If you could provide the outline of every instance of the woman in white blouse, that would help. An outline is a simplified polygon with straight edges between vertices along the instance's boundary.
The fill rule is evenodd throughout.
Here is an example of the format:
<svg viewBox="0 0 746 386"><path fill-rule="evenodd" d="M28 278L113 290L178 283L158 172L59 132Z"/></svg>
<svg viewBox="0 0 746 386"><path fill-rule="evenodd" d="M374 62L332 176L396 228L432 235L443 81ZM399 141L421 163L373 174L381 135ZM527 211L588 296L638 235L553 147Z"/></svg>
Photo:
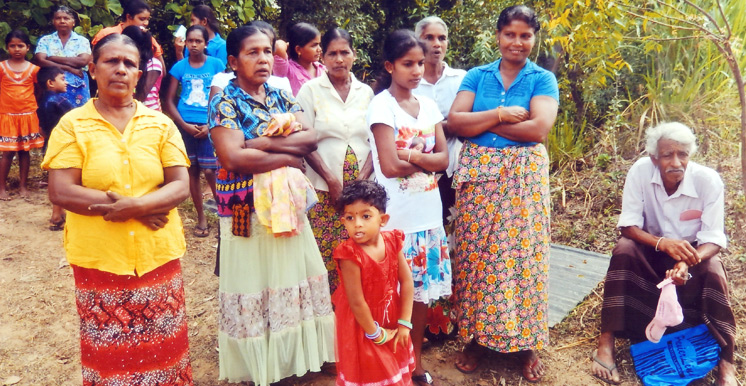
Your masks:
<svg viewBox="0 0 746 386"><path fill-rule="evenodd" d="M307 214L329 274L330 290L334 292L339 282L335 263L332 257L333 249L347 236L334 205L342 190L344 184L350 181L368 179L373 170L366 120L368 105L374 94L370 87L357 80L350 71L356 58L350 34L342 29L334 28L325 33L321 39L323 54L323 60L327 68L327 73L304 84L296 97L303 110L308 122L312 122L318 134L318 147L316 151L308 155L306 159L311 167L306 170L307 175L313 184L319 197L319 202Z"/></svg>

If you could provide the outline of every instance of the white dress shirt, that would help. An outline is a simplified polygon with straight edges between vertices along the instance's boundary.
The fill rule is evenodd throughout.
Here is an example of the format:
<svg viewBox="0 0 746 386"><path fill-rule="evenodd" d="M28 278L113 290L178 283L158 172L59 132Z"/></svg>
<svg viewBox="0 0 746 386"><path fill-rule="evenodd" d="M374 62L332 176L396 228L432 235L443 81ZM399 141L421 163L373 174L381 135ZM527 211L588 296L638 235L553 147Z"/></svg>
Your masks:
<svg viewBox="0 0 746 386"><path fill-rule="evenodd" d="M653 235L674 239L681 239L691 242L716 244L723 248L728 247L724 228L724 184L715 170L690 161L678 189L670 196L666 193L659 169L654 165L648 156L637 161L628 172L623 191L622 211L617 225L619 228L631 226L636 226Z"/></svg>
<svg viewBox="0 0 746 386"><path fill-rule="evenodd" d="M425 96L435 101L442 115L447 118L448 114L457 94L462 81L466 74L466 70L454 69L444 63L444 69L440 78L433 84L429 83L423 76L417 88L412 91L415 95ZM454 169L458 164L458 157L462 144L457 137L448 137L447 144L449 156L449 164L446 170L447 175L451 177Z"/></svg>

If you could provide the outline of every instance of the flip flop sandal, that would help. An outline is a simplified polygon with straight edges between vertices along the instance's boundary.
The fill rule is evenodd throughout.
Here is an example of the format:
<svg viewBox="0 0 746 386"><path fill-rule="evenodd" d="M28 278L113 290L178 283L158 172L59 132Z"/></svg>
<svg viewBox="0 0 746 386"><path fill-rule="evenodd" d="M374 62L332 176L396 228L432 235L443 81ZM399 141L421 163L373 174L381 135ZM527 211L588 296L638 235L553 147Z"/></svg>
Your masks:
<svg viewBox="0 0 746 386"><path fill-rule="evenodd" d="M209 236L209 231L210 227L208 226L203 228L198 226L197 225L194 229L193 234L195 237L203 238Z"/></svg>
<svg viewBox="0 0 746 386"><path fill-rule="evenodd" d="M480 358L476 356L469 358L474 360L473 364L472 366L468 366L460 365L458 362L454 362L454 366L455 366L457 370L464 374L471 374L475 372L479 369L480 365ZM465 357L469 357L469 355L463 354L461 354Z"/></svg>
<svg viewBox="0 0 746 386"><path fill-rule="evenodd" d="M62 231L64 228L65 220L62 220L58 222L49 222L49 227L48 227L50 231Z"/></svg>
<svg viewBox="0 0 746 386"><path fill-rule="evenodd" d="M615 364L610 365L604 362L597 358L597 350L595 350L592 356L593 361L597 363L609 371L609 373L613 373L617 369L617 365ZM595 374L591 374L596 378L608 384L615 385L619 385L623 382L616 382L610 379L605 378Z"/></svg>
<svg viewBox="0 0 746 386"><path fill-rule="evenodd" d="M528 383L536 383L541 380L543 376L533 376L533 370L540 361L537 355L536 361L535 359L531 364L524 364L522 368L522 375Z"/></svg>
<svg viewBox="0 0 746 386"><path fill-rule="evenodd" d="M434 379L432 377L428 371L425 371L423 374L419 375L412 375L411 379L415 383L420 386L427 385L435 385Z"/></svg>

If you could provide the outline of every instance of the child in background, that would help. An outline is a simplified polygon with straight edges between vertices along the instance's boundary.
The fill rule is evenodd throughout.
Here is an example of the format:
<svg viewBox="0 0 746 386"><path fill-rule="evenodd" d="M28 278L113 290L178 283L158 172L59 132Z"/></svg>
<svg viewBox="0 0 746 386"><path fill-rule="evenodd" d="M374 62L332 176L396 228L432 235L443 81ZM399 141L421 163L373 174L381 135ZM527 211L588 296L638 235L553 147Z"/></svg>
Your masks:
<svg viewBox="0 0 746 386"><path fill-rule="evenodd" d="M153 58L152 42L152 35L146 30L138 26L129 26L123 29L122 34L130 37L137 44L140 55L140 68L142 74L136 85L135 92L135 98L143 103L147 107L157 111L162 111L159 94L164 71L161 61Z"/></svg>
<svg viewBox="0 0 746 386"><path fill-rule="evenodd" d="M214 76L213 79L210 90L210 101L212 97L223 90L231 80L235 79L235 75L233 71L225 70L227 71ZM272 47L274 47L277 40L274 27L265 21L255 20L248 23L247 26L253 26L257 28L268 36L272 42ZM268 85L292 93L292 89L288 78L284 77L279 77L271 74L267 82Z"/></svg>
<svg viewBox="0 0 746 386"><path fill-rule="evenodd" d="M385 225L384 230L401 229L405 235L403 253L412 272L414 287L414 301L412 319L412 338L417 365L412 374L413 383L423 386L435 384L433 378L423 367L421 353L428 303L451 294L451 266L441 214L442 205L434 173L447 169L448 163L447 145L441 122L443 118L435 102L429 98L413 95L412 90L417 87L424 73L425 45L417 39L410 30L398 30L389 35L384 42L385 78L380 80L379 85L386 88L371 100L368 111L368 123L370 127L370 140L376 180L384 186L390 198L389 207L390 221Z"/></svg>
<svg viewBox="0 0 746 386"><path fill-rule="evenodd" d="M40 69L37 75L38 84L43 93L39 101L39 108L37 112L39 119L40 127L44 137L48 139L53 129L57 124L62 116L75 107L68 100L65 94L67 91L67 83L65 79L65 73L60 67L54 66L49 66ZM64 210L57 205L52 204L52 216L49 221L49 229L53 231L58 231L62 230L65 222Z"/></svg>
<svg viewBox="0 0 746 386"><path fill-rule="evenodd" d="M9 201L10 197L6 190L6 183L14 155L18 153L19 167L19 195L24 198L28 196L27 181L30 164L30 149L43 147L44 139L40 132L38 118L36 112L38 106L34 94L34 87L37 80L37 74L40 68L26 60L26 56L31 47L30 39L27 34L19 30L13 30L5 37L6 49L10 55L9 59L0 63L0 151L2 155L0 162L0 200Z"/></svg>
<svg viewBox="0 0 746 386"><path fill-rule="evenodd" d="M165 106L170 116L180 129L191 164L189 168L191 197L198 216L198 221L193 233L197 237L206 237L210 234L204 210L200 176L200 172L204 171L205 178L210 186L214 199L216 195L216 182L215 171L217 163L213 147L208 137L207 116L209 90L213 77L223 71L224 65L219 59L205 55L205 48L209 33L203 26L193 25L187 29L186 38L186 45L190 52L190 56L179 61L171 68ZM177 89L180 82L182 86L178 106L174 103Z"/></svg>
<svg viewBox="0 0 746 386"><path fill-rule="evenodd" d="M412 276L402 250L404 235L401 230L381 231L390 218L385 212L387 197L385 189L374 181L362 180L353 182L344 188L338 202L341 212L341 220L350 237L335 248L334 255L342 281L332 297L335 305L337 340L337 385L412 385L411 374L415 367L414 353L410 337L413 291Z"/></svg>
<svg viewBox="0 0 746 386"><path fill-rule="evenodd" d="M306 81L323 75L326 71L326 67L319 60L321 57L322 52L320 44L321 33L313 26L307 23L297 23L289 28L288 33L288 42L277 41L274 45L275 49L273 72L274 75L288 78L290 84L292 89L293 96L296 96L301 87Z"/></svg>

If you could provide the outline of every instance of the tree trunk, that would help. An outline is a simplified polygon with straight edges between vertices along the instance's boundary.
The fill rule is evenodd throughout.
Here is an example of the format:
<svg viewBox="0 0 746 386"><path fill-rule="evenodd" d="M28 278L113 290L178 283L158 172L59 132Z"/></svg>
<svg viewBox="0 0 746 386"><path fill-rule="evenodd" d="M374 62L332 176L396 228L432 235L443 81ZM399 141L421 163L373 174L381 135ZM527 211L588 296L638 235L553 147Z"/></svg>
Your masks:
<svg viewBox="0 0 746 386"><path fill-rule="evenodd" d="M744 88L744 81L739 64L731 49L730 44L725 43L723 49L727 60L735 79L738 89L741 110L740 129L740 137L741 169L742 181L741 179L743 193L746 194L746 92Z"/></svg>

